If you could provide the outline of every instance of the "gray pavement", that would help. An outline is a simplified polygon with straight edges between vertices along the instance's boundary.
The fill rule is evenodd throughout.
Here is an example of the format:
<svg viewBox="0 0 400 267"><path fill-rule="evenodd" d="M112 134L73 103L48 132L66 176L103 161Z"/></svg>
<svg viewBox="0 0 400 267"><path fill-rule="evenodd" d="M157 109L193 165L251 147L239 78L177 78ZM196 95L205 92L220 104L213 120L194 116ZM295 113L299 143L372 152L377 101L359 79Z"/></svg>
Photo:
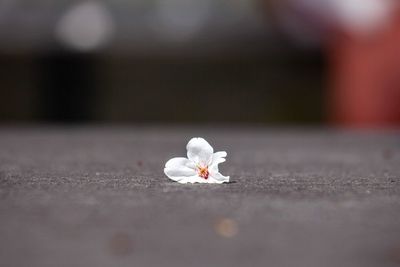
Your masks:
<svg viewBox="0 0 400 267"><path fill-rule="evenodd" d="M191 127L72 127L0 128L0 266L175 266L308 266L400 266L400 136L398 132L381 133L341 132L330 130L294 129ZM181 185L168 180L163 173L163 165L170 157L184 155L186 142L194 136L204 137L218 150L228 151L227 162L221 165L221 173L231 176L232 183L220 185Z"/></svg>

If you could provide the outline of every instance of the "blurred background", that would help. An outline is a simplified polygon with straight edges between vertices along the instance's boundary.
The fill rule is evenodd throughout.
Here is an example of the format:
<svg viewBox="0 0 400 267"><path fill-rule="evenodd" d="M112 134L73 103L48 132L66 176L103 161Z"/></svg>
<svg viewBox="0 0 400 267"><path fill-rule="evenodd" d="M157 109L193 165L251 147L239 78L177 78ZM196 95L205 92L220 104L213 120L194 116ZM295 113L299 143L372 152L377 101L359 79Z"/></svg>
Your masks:
<svg viewBox="0 0 400 267"><path fill-rule="evenodd" d="M254 123L273 125L330 125L340 127L391 128L400 126L400 15L398 1L392 0L114 0L93 1L40 0L0 0L0 124L39 123Z"/></svg>

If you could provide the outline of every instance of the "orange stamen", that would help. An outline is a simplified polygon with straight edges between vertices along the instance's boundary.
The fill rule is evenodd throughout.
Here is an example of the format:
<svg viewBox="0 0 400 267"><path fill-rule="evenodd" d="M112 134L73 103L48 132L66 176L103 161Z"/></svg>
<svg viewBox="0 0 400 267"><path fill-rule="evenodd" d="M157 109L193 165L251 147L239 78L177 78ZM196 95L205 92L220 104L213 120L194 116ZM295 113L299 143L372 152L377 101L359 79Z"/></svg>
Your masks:
<svg viewBox="0 0 400 267"><path fill-rule="evenodd" d="M203 178L206 179L208 179L209 175L208 167L206 166L207 167L202 167L198 166L198 175Z"/></svg>

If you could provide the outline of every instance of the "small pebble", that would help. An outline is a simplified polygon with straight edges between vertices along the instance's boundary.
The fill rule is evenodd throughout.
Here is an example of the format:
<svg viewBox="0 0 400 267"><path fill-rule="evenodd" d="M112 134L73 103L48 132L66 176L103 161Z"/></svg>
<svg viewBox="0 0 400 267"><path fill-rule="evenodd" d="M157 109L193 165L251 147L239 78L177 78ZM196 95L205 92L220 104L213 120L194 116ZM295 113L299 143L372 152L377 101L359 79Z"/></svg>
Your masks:
<svg viewBox="0 0 400 267"><path fill-rule="evenodd" d="M228 218L224 218L220 219L215 223L214 228L217 234L223 237L227 238L231 238L237 235L238 233L238 227L237 223L233 220Z"/></svg>

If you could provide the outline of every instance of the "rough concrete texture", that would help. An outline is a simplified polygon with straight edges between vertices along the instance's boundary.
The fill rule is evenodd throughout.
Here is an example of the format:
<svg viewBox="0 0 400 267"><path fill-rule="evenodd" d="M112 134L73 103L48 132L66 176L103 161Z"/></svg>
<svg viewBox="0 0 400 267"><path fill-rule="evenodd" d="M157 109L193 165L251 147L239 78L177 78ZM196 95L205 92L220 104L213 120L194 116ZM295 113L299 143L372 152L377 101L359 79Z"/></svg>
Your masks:
<svg viewBox="0 0 400 267"><path fill-rule="evenodd" d="M230 266L363 266L400 266L400 138L398 132L381 133L343 132L328 130L192 127L76 127L4 128L0 129L0 266L83 266ZM220 185L181 185L168 180L163 173L163 165L170 157L184 155L186 142L193 136L203 136L218 150L228 150L228 160L220 168L222 173L231 176L232 183Z"/></svg>

